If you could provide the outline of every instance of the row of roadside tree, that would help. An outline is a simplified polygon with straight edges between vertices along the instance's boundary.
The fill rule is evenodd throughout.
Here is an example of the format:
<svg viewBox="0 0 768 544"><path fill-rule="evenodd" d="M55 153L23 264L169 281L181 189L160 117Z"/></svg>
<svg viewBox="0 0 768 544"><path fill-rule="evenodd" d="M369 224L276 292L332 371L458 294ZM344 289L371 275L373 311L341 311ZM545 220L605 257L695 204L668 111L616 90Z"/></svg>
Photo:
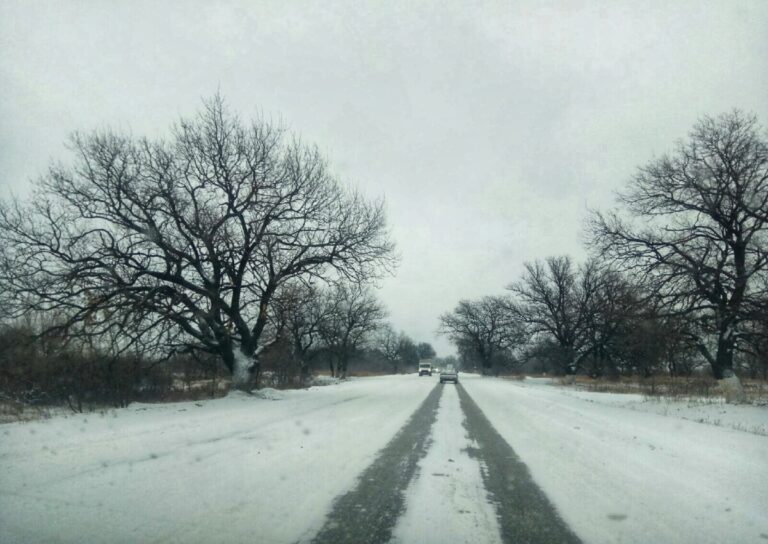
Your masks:
<svg viewBox="0 0 768 544"><path fill-rule="evenodd" d="M736 111L716 117L703 117L673 151L642 166L618 198L619 206L610 212L592 211L586 222L585 241L591 257L579 265L567 256L553 256L525 264L523 275L507 285L507 294L463 301L441 317L441 330L453 340L466 364L476 365L488 372L524 365L561 375L588 374L595 377L628 374L647 376L661 372L686 376L699 367L708 367L714 378L733 380L737 374L768 378L768 138L755 117Z"/></svg>

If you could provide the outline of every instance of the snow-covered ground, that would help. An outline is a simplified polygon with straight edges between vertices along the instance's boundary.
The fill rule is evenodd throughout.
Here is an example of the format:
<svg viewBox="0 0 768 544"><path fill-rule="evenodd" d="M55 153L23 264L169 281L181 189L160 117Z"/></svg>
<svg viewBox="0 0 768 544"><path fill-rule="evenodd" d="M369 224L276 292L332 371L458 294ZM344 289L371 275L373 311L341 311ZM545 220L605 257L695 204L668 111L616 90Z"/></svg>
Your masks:
<svg viewBox="0 0 768 544"><path fill-rule="evenodd" d="M632 410L685 419L692 421L744 431L768 436L768 406L726 404L724 398L689 398L653 397L636 394L618 394L581 391L566 386L557 388L562 394L572 396L590 402L621 407ZM530 380L525 380L525 385L538 384Z"/></svg>
<svg viewBox="0 0 768 544"><path fill-rule="evenodd" d="M406 494L406 510L394 529L392 544L418 544L475 543L491 544L500 543L500 532L494 507L489 501L482 479L480 461L469 455L468 448L477 448L478 444L468 438L458 394L454 386L445 386L440 401L439 411L430 436L431 444L427 455L420 461L418 475L411 483Z"/></svg>
<svg viewBox="0 0 768 544"><path fill-rule="evenodd" d="M768 537L768 437L748 432L751 427L768 425L768 409L745 406L719 407L727 412L730 424L740 423L745 430L688 420L684 405L644 403L640 396L577 392L536 382L522 382L463 375L463 385L497 430L525 462L538 483L574 531L587 543L690 543L759 542Z"/></svg>
<svg viewBox="0 0 768 544"><path fill-rule="evenodd" d="M307 542L318 532L337 497L353 488L359 475L411 416L435 384L435 380L408 375L359 379L300 391L262 391L262 398L240 395L210 401L155 405L131 405L128 409L0 426L0 543L71 542L250 542L273 543ZM768 426L768 408L648 402L638 396L579 392L538 382L517 382L462 374L462 384L496 429L515 450L564 519L586 543L643 542L688 543L763 542L768 536L768 437L752 431ZM473 519L487 529L488 511L477 462L459 450L468 446L453 386L446 386L437 419L432 429L432 446L407 492L406 511L396 527L395 538L403 542L426 526L434 536L441 523L454 523L451 542L474 534L477 542L494 538L495 529L475 533L462 522ZM437 520L457 505L471 504L466 519ZM462 469L450 479L433 475L450 471L455 466ZM697 422L718 416L713 410L721 410L720 421Z"/></svg>
<svg viewBox="0 0 768 544"><path fill-rule="evenodd" d="M266 393L280 401L235 394L219 400L156 405L135 405L101 415L90 414L0 426L0 543L69 542L73 543L118 542L236 542L285 543L310 539L321 526L334 498L352 487L358 474L369 464L426 397L435 382L410 375L360 379L307 390Z"/></svg>

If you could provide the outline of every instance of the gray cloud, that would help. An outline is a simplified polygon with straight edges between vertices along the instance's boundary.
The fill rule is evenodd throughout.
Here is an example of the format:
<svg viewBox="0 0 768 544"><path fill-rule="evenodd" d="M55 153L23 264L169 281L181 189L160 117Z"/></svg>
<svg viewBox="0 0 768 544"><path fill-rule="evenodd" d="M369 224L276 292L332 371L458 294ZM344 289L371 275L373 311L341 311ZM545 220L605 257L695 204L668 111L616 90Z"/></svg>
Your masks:
<svg viewBox="0 0 768 544"><path fill-rule="evenodd" d="M434 336L439 314L452 308L459 299L500 292L518 274L524 261L562 252L582 256L580 230L586 207L606 206L637 165L670 148L701 115L742 107L768 122L768 3L760 1L706 2L533 2L402 2L388 3L232 2L222 5L205 2L30 2L13 0L0 3L0 195L24 192L52 158L67 158L63 144L69 132L109 125L139 134L162 135L172 121L199 108L200 99L220 90L234 109L246 117L259 113L278 117L326 152L339 175L371 196L386 196L393 232L403 257L398 276L383 283L381 293L396 325L420 340L432 341L443 355L452 350L445 340Z"/></svg>

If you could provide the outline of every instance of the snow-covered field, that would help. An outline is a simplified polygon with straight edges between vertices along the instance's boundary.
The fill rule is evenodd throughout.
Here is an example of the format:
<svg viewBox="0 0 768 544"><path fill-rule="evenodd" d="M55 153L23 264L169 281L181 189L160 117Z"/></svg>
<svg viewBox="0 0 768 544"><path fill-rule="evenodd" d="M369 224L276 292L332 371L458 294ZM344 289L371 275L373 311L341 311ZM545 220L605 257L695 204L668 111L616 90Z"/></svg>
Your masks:
<svg viewBox="0 0 768 544"><path fill-rule="evenodd" d="M310 539L319 529L335 497L353 487L355 479L423 401L435 382L410 376L356 379L336 385L278 393L279 401L236 395L217 400L156 405L134 405L102 415L92 414L0 426L0 543L182 542L186 543L233 542L285 543Z"/></svg>
<svg viewBox="0 0 768 544"><path fill-rule="evenodd" d="M758 542L768 539L768 437L733 428L737 422L745 429L768 425L768 409L745 406L711 406L726 413L730 426L720 426L684 418L691 415L685 402L645 403L640 396L580 392L544 384L464 376L463 385L492 423L531 470L532 475L574 531L587 543L726 543Z"/></svg>

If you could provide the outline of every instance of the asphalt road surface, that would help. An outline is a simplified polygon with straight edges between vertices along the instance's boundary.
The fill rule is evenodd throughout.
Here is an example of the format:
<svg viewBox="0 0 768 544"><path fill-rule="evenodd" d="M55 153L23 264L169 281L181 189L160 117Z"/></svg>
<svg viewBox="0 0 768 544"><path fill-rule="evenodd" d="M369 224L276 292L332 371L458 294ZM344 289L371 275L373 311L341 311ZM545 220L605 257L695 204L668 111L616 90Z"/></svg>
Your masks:
<svg viewBox="0 0 768 544"><path fill-rule="evenodd" d="M494 428L462 386L438 383L410 419L363 473L354 489L337 499L330 515L313 542L342 544L385 543L409 544L450 543L576 543L581 542L561 519L549 501L532 479L527 468Z"/></svg>

